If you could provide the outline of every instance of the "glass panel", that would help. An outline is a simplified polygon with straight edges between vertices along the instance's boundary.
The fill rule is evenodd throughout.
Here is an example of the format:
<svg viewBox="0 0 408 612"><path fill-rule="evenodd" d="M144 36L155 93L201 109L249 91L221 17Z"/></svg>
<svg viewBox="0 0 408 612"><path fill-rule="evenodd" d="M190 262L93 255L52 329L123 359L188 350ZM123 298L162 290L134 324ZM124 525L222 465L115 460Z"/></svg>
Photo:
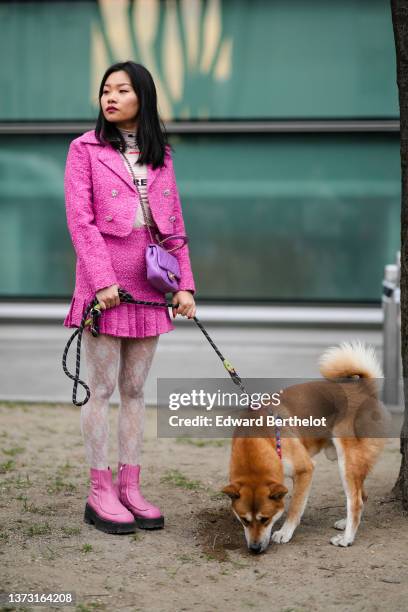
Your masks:
<svg viewBox="0 0 408 612"><path fill-rule="evenodd" d="M106 68L112 63L129 59L143 63L150 69L157 84L160 110L164 119L233 119L398 117L394 46L389 2L385 0L328 2L324 0L290 0L244 0L205 2L192 2L21 2L0 2L1 35L0 40L1 57L16 58L0 64L0 78L3 94L0 99L0 120L95 120L98 110L97 99L99 82Z"/></svg>
<svg viewBox="0 0 408 612"><path fill-rule="evenodd" d="M216 136L194 136L173 137L176 173L188 232L190 236L192 262L200 299L313 300L360 301L380 299L383 266L393 261L399 242L400 172L398 135L334 135L294 135L234 136L227 138ZM75 136L16 136L0 137L0 254L1 296L70 297L74 286L75 256L66 225L63 188L64 164L69 143Z"/></svg>

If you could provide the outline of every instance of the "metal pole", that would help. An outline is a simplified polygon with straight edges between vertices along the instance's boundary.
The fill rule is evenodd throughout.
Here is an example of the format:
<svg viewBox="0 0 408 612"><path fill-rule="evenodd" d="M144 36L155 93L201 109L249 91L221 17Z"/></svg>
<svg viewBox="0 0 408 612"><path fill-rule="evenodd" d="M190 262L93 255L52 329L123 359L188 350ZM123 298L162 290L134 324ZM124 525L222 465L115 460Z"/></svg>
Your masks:
<svg viewBox="0 0 408 612"><path fill-rule="evenodd" d="M399 405L400 401L400 376L401 370L400 339L400 290L399 286L400 272L400 254L398 253L396 259L396 264L386 265L385 269L382 298L383 314L383 368L384 376L383 399L384 403L394 405Z"/></svg>

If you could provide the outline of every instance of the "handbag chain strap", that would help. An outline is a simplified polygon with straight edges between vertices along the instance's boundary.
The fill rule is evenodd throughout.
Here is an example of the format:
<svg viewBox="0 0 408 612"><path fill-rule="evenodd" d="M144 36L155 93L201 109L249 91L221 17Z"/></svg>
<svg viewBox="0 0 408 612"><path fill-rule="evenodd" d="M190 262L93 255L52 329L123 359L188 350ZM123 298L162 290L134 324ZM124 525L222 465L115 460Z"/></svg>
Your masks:
<svg viewBox="0 0 408 612"><path fill-rule="evenodd" d="M153 243L155 242L153 238L150 226L147 219L147 216L143 201L132 165L124 154L120 150L119 153L123 158L130 170L131 174L133 178L133 182L137 190L139 197L145 224L147 226L150 238ZM163 248L162 244L167 240L172 238L173 236L168 236L162 240L158 239L156 234L156 239L159 245ZM167 252L170 253L182 247L184 243L170 249L166 249ZM185 242L189 240L184 236L175 236L174 237L180 238L184 238Z"/></svg>

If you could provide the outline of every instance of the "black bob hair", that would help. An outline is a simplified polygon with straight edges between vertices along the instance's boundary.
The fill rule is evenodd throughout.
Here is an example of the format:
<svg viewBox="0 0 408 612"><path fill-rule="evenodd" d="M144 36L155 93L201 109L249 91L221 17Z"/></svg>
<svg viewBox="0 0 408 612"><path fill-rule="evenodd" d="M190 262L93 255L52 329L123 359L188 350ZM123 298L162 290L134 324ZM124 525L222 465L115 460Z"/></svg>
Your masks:
<svg viewBox="0 0 408 612"><path fill-rule="evenodd" d="M129 61L115 63L108 68L103 75L99 90L99 106L106 80L111 73L122 70L127 73L139 101L138 124L135 136L141 152L136 163L143 164L151 164L153 168L162 167L164 163L166 145L172 148L168 142L165 127L159 116L157 108L157 96L155 84L149 71L142 65L129 60ZM115 124L106 120L100 105L99 113L95 129L95 136L101 144L110 143L112 147L121 151L125 151L125 141Z"/></svg>

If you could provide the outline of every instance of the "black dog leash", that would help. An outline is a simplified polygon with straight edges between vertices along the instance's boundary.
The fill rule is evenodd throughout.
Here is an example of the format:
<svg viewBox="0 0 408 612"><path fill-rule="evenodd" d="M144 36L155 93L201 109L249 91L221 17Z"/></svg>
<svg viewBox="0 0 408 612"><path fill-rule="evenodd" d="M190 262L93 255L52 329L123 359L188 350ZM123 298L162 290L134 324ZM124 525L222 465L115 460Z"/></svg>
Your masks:
<svg viewBox="0 0 408 612"><path fill-rule="evenodd" d="M62 363L63 370L68 377L74 381L72 399L73 405L80 406L86 404L90 397L90 390L86 383L79 378L80 370L80 361L82 334L86 326L90 326L90 331L95 338L99 335L99 319L102 313L98 300L96 298L89 303L82 318L80 326L76 329L68 341L63 352ZM224 357L209 335L207 331L197 317L193 317L193 319L215 351L235 384L238 385L243 393L247 393L240 377L232 365ZM135 300L129 293L119 287L118 292L121 303L131 303L150 306L174 308L177 304L139 300ZM77 335L76 366L75 376L68 371L66 364L68 351L73 341ZM83 386L86 392L85 400L77 401L77 394L78 384Z"/></svg>
<svg viewBox="0 0 408 612"><path fill-rule="evenodd" d="M90 397L90 390L87 384L79 378L80 370L80 361L82 334L86 326L90 326L90 331L95 338L99 335L99 319L102 313L99 302L96 297L88 305L82 318L80 326L76 329L68 341L63 352L62 363L63 369L66 375L74 381L72 399L73 404L79 407L87 403ZM241 390L244 394L248 394L240 377L231 363L226 360L198 318L194 316L193 319L204 335L222 362L225 368L233 381ZM178 306L177 304L139 300L135 300L129 293L119 287L118 292L121 303L134 303L134 304L173 308ZM69 372L66 365L68 350L73 341L77 335L76 368L75 376ZM275 425L276 450L280 459L282 459L280 428ZM77 401L77 394L78 384L82 385L86 392L85 400Z"/></svg>

